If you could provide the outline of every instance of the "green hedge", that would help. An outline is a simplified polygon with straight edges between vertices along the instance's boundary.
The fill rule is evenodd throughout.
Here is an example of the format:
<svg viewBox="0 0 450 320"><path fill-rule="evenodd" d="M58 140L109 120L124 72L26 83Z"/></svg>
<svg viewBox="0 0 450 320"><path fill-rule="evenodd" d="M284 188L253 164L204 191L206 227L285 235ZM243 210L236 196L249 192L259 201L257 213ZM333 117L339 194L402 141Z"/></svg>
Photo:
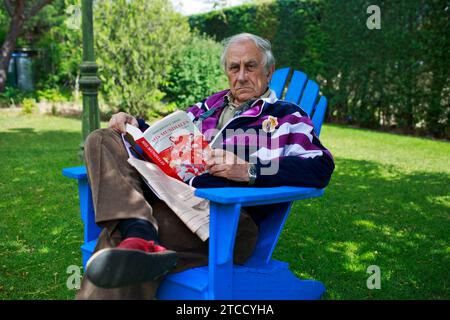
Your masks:
<svg viewBox="0 0 450 320"><path fill-rule="evenodd" d="M191 39L187 45L173 62L171 72L169 73L164 86L160 89L167 94L166 99L170 102L174 103L179 109L183 109L197 102L201 99L228 87L228 83L222 67L220 63L220 58L222 50L222 46L211 39L203 36L196 35L192 35Z"/></svg>
<svg viewBox="0 0 450 320"><path fill-rule="evenodd" d="M190 34L189 25L185 18L175 11L171 3L167 0L137 1L115 0L97 2L94 8L96 13L95 22L96 61L99 66L99 76L102 82L101 91L105 100L111 105L134 115L149 116L156 114L164 108L160 103L165 94L160 90L172 67L173 61L184 47L188 41Z"/></svg>
<svg viewBox="0 0 450 320"><path fill-rule="evenodd" d="M222 46L211 39L191 32L187 18L176 12L170 0L135 1L119 0L94 2L94 28L95 54L99 77L102 81L99 91L100 106L108 113L120 110L141 116L156 117L173 111L175 107L183 109L204 97L227 87L227 82L219 62ZM60 100L61 96L58 92L72 92L76 89L80 74L80 66L82 59L82 33L80 28L68 28L67 21L70 17L66 9L70 6L81 6L81 0L55 0L40 13L38 21L30 22L19 42L22 46L39 48L42 53L36 64L37 78L36 92L24 93L9 87L5 93L0 93L0 106L19 103L26 98ZM0 0L0 43L3 39L7 28L6 13Z"/></svg>
<svg viewBox="0 0 450 320"><path fill-rule="evenodd" d="M256 5L251 4L189 17L191 26L219 40L240 32L251 32L267 38L272 42L278 67L288 66L302 70L319 83L323 92L330 101L328 119L373 128L382 127L399 128L403 131L424 133L439 137L450 137L449 79L450 61L448 57L450 37L448 2L444 0L426 1L414 0L384 1L346 0L320 0L288 1L284 0ZM379 5L381 12L381 30L369 30L365 24L369 16L365 11L369 5Z"/></svg>

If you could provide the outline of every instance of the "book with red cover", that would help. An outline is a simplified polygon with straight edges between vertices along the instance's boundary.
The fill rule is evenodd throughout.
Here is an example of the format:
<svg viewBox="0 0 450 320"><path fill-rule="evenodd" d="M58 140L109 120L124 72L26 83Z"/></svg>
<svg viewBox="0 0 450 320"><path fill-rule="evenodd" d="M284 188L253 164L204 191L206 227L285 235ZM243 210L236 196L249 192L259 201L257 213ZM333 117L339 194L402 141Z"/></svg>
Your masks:
<svg viewBox="0 0 450 320"><path fill-rule="evenodd" d="M186 112L182 111L177 111L151 125L147 130L143 132L138 128L127 124L126 130L133 138L146 154L147 158L157 165L168 175L184 182L207 171L205 161L209 147L207 142L204 137L188 116Z"/></svg>

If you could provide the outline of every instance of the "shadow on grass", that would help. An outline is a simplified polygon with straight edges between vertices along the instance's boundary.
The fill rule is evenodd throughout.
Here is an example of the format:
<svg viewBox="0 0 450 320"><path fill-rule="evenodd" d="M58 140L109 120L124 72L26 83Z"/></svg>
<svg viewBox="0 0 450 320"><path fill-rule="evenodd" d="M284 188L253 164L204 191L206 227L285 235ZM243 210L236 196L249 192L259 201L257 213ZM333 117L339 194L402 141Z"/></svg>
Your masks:
<svg viewBox="0 0 450 320"><path fill-rule="evenodd" d="M66 152L71 152L76 153L82 138L81 133L81 125L80 127L80 132L60 131L55 130L49 131L36 130L33 128L26 127L20 128L12 128L5 132L0 132L0 142L2 146L2 151L7 152L11 150L21 149L22 151L27 153L27 157L24 157L24 163L28 163L34 157L43 154L47 154L49 162L55 159L70 159L73 163L73 157L69 154L63 154ZM0 160L2 162L8 162L8 157ZM49 154L48 151L54 151L54 154Z"/></svg>
<svg viewBox="0 0 450 320"><path fill-rule="evenodd" d="M35 133L34 128L30 128L24 127L26 128L13 128L9 129L9 130L14 132L26 134L30 134Z"/></svg>
<svg viewBox="0 0 450 320"><path fill-rule="evenodd" d="M289 262L291 268L299 277L318 279L326 285L328 291L325 298L334 299L449 299L448 250L449 238L450 178L448 174L421 172L405 174L393 167L382 166L374 162L337 158L335 174L323 197L295 203L275 253L275 258ZM2 179L0 183L0 210L3 214L0 226L0 298L58 298L63 299L72 298L75 293L66 287L68 265L81 265L80 247L82 239L82 229L79 213L76 185L61 175L61 168L79 165L77 155L81 134L76 132L50 131L35 131L31 128L17 128L0 134ZM381 290L368 290L366 284L369 275L366 271L371 264L381 268Z"/></svg>
<svg viewBox="0 0 450 320"><path fill-rule="evenodd" d="M82 121L82 111L80 110L76 110L71 109L67 110L61 110L57 112L54 114L49 113L49 115L53 115L57 117L72 119L78 120ZM100 110L99 113L100 121L109 121L113 113L112 111L105 112L105 111Z"/></svg>
<svg viewBox="0 0 450 320"><path fill-rule="evenodd" d="M449 298L449 277L448 272L449 260L448 251L450 223L449 219L450 205L450 175L442 173L417 172L410 174L405 174L392 167L383 166L373 162L348 159L337 159L336 170L330 184L322 198L296 202L282 235L275 257L289 261L292 269L303 278L314 278L324 282L328 290L327 298L365 299L369 298L392 299L414 299ZM381 270L381 290L368 290L366 283L370 274L365 271L371 265L378 265Z"/></svg>
<svg viewBox="0 0 450 320"><path fill-rule="evenodd" d="M0 226L0 299L73 299L75 292L66 288L67 274L66 270L69 265L81 265L80 247L83 237L78 202L77 187L73 182L62 176L61 171L63 167L79 165L77 155L81 134L76 132L58 131L36 131L31 128L16 128L0 134L0 144L1 148L0 165L2 169L2 178L0 182L0 211L2 215Z"/></svg>

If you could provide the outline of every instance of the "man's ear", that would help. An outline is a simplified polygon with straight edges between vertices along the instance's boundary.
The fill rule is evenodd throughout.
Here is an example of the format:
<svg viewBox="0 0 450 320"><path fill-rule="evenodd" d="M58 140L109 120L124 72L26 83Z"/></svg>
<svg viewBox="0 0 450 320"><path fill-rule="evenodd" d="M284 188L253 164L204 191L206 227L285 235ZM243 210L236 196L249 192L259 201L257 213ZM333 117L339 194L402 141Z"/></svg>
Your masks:
<svg viewBox="0 0 450 320"><path fill-rule="evenodd" d="M268 83L270 83L272 76L275 70L275 65L272 65L271 68L270 67L267 77L268 75Z"/></svg>

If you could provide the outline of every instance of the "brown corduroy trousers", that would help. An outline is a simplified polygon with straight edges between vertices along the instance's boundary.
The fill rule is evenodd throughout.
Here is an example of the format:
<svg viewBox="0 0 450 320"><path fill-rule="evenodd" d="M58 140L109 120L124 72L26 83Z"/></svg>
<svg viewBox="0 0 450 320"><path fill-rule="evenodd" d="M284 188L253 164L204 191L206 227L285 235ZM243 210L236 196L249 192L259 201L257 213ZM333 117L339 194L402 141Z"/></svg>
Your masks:
<svg viewBox="0 0 450 320"><path fill-rule="evenodd" d="M94 251L117 246L122 240L117 226L121 219L139 218L149 221L158 230L158 234L161 245L177 252L179 258L176 267L170 272L177 272L191 268L208 264L208 241L202 242L196 235L192 233L164 202L156 198L144 182L137 171L127 162L128 155L122 140L120 134L110 129L100 129L91 133L85 141L85 158L95 211L96 223L103 228ZM84 276L76 299L153 299L163 277L150 282L126 287L107 289L96 286ZM242 209L239 222L234 251L234 263L241 264L251 255L255 247L258 234L258 227L248 213Z"/></svg>

